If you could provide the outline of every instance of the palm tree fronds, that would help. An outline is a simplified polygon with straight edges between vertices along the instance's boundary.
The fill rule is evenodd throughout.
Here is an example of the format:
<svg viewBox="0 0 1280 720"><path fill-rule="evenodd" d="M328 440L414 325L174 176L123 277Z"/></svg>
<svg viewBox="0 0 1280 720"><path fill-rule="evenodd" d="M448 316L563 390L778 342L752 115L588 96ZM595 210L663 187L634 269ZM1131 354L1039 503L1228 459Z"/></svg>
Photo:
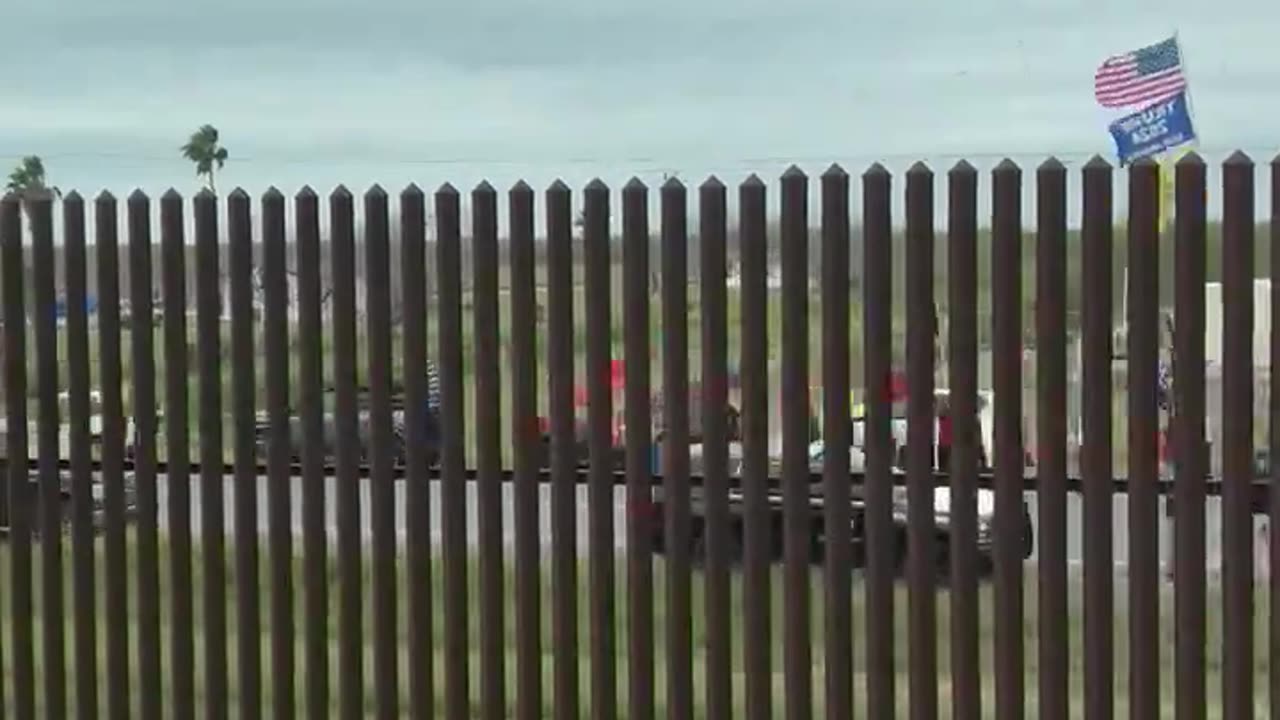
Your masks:
<svg viewBox="0 0 1280 720"><path fill-rule="evenodd" d="M181 148L183 157L194 163L197 177L206 177L210 188L214 187L214 171L223 167L228 156L227 150L219 145L219 132L215 127L206 123L195 131Z"/></svg>

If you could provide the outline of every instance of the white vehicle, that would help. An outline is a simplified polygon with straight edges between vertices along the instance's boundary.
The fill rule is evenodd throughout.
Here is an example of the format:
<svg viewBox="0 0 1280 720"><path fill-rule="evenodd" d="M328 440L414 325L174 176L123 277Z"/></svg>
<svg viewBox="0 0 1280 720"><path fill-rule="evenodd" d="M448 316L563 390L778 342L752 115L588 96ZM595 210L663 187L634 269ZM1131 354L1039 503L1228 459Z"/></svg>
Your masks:
<svg viewBox="0 0 1280 720"><path fill-rule="evenodd" d="M59 427L58 438L58 458L63 459L70 458L71 451L70 392L59 392L57 400ZM89 439L92 455L96 456L100 455L100 446L103 440L104 420L102 416L102 401L100 392L93 390L88 393L89 407ZM39 446L39 402L33 399L28 401L27 412L28 458L33 459L38 458ZM126 452L134 437L135 428L132 417L125 415L122 435L126 445ZM5 418L0 417L0 450L7 439L7 422Z"/></svg>

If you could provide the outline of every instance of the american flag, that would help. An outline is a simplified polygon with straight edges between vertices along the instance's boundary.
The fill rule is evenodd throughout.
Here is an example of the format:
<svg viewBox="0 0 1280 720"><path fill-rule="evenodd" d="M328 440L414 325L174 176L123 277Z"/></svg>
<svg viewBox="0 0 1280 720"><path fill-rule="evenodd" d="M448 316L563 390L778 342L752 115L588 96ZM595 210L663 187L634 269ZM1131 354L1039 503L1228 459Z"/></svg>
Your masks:
<svg viewBox="0 0 1280 720"><path fill-rule="evenodd" d="M1095 74L1095 97L1102 106L1110 108L1131 107L1145 107L1173 97L1186 88L1186 80L1183 69L1180 51L1175 36L1162 41L1130 52L1109 57L1100 65Z"/></svg>

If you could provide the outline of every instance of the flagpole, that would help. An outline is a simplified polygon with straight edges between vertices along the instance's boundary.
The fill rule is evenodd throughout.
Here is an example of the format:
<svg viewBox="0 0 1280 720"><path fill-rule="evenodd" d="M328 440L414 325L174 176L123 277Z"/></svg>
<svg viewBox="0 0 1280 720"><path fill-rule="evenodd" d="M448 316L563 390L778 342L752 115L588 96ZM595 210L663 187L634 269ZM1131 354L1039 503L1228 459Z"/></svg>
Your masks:
<svg viewBox="0 0 1280 720"><path fill-rule="evenodd" d="M1184 78L1184 95L1186 100L1188 116L1193 130L1193 137L1190 145L1193 149L1200 146L1199 133L1196 129L1194 106L1192 98L1189 68L1185 53L1182 48L1177 28L1175 28L1173 34L1178 51ZM1171 207L1169 216L1173 216L1173 208Z"/></svg>
<svg viewBox="0 0 1280 720"><path fill-rule="evenodd" d="M1190 90L1190 80L1189 67L1186 60L1186 56L1182 49L1177 29L1175 28L1172 34L1178 52L1179 60L1184 78L1184 84L1183 93L1186 99L1187 109L1188 115L1192 122L1192 126L1194 129L1194 107ZM1199 137L1197 132L1190 143L1194 146L1199 145Z"/></svg>

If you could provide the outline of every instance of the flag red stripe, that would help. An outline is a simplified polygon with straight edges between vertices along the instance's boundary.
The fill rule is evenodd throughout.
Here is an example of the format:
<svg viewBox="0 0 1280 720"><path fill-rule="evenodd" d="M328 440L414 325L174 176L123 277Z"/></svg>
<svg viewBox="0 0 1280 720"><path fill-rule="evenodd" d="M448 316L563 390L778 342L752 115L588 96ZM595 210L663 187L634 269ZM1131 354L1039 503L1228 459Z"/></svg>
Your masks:
<svg viewBox="0 0 1280 720"><path fill-rule="evenodd" d="M1095 77L1103 77L1117 75L1131 74L1136 70L1137 64L1136 59L1130 56L1119 56L1106 59L1096 70Z"/></svg>
<svg viewBox="0 0 1280 720"><path fill-rule="evenodd" d="M1138 75L1136 60L1130 55L1110 58L1099 67L1095 75L1095 97L1101 106L1112 108L1151 104L1173 96L1187 86L1180 66L1171 68L1145 76Z"/></svg>
<svg viewBox="0 0 1280 720"><path fill-rule="evenodd" d="M1170 98L1185 88L1186 84L1180 78L1156 86L1146 87L1136 91L1106 95L1099 95L1097 100L1107 107L1120 107L1151 103Z"/></svg>
<svg viewBox="0 0 1280 720"><path fill-rule="evenodd" d="M1184 86L1186 81L1180 76L1172 76L1155 82L1135 84L1107 89L1099 88L1096 94L1101 98L1116 97L1123 97L1131 95L1140 95L1150 91L1172 86Z"/></svg>
<svg viewBox="0 0 1280 720"><path fill-rule="evenodd" d="M1173 67L1145 75L1140 74L1138 56L1143 50L1109 56L1095 69L1094 86L1095 98L1100 105L1110 108L1146 106L1174 97L1188 86L1179 60ZM1147 50L1153 50L1158 46L1150 46Z"/></svg>
<svg viewBox="0 0 1280 720"><path fill-rule="evenodd" d="M1174 68L1144 77L1132 76L1103 83L1097 83L1096 87L1099 93L1108 92L1114 92L1119 93L1149 85L1162 84L1170 79L1181 79L1181 73L1179 69Z"/></svg>

